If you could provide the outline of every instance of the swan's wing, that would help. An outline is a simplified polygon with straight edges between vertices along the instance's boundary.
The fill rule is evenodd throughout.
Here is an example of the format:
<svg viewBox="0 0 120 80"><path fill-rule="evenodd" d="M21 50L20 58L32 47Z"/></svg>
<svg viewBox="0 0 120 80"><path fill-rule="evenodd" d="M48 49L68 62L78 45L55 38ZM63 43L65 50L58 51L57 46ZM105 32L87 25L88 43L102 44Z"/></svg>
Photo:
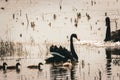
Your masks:
<svg viewBox="0 0 120 80"><path fill-rule="evenodd" d="M53 44L50 48L50 51L53 56L56 57L62 58L66 61L68 60L66 59L71 59L73 62L74 58L74 56L73 58L72 53L65 48L61 46L59 47L55 46L57 45L53 46ZM53 52L53 53L52 54L52 52Z"/></svg>
<svg viewBox="0 0 120 80"><path fill-rule="evenodd" d="M60 57L56 56L58 57L50 57L46 59L45 58L46 63L49 63L60 62L64 60L64 58Z"/></svg>
<svg viewBox="0 0 120 80"><path fill-rule="evenodd" d="M64 58L66 57L56 52L52 52L50 53L54 56L57 56L63 58Z"/></svg>
<svg viewBox="0 0 120 80"><path fill-rule="evenodd" d="M112 32L111 34L111 38L113 42L115 42L120 41L120 31L119 33L117 32Z"/></svg>
<svg viewBox="0 0 120 80"><path fill-rule="evenodd" d="M58 47L55 45L54 47L53 44L50 48L50 52L56 52L56 53L52 55L64 56L65 57L71 54L66 48L62 47L63 46Z"/></svg>

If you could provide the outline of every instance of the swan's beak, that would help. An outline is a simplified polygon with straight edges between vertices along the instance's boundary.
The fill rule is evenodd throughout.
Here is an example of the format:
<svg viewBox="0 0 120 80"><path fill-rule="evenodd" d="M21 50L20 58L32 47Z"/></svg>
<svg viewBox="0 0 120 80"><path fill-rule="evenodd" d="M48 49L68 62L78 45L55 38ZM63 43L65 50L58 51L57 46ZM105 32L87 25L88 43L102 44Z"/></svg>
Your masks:
<svg viewBox="0 0 120 80"><path fill-rule="evenodd" d="M77 37L76 39L79 41L81 40Z"/></svg>
<svg viewBox="0 0 120 80"><path fill-rule="evenodd" d="M81 40L77 38L78 42L79 41Z"/></svg>

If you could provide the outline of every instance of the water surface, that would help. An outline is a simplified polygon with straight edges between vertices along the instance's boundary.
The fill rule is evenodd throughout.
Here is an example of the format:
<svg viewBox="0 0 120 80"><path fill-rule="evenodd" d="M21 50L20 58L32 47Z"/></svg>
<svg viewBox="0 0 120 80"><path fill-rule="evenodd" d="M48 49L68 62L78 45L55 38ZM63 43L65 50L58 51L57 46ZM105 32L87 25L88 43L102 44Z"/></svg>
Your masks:
<svg viewBox="0 0 120 80"><path fill-rule="evenodd" d="M14 65L19 61L21 64L21 68L20 72L16 72L16 70L8 70L5 72L2 70L0 70L0 74L1 80L120 80L120 50L119 48L107 47L103 47L89 46L77 44L75 45L75 49L79 57L79 61L76 66L75 66L71 69L73 70L61 71L61 67L55 67L49 64L45 64L45 63L44 59L47 58L47 57L49 53L49 49L44 44L43 48L37 47L34 45L35 46L23 46L23 50L27 50L25 51L20 51L22 52L19 56L17 51L17 49L13 55L7 55L8 53L5 55L1 54L0 66L3 62L7 62L8 66L10 65ZM27 66L30 65L38 65L39 62L41 62L45 65L43 65L43 69L44 70L40 71L37 69L28 69ZM69 49L69 45L64 45L65 47ZM24 48L26 47L26 49Z"/></svg>

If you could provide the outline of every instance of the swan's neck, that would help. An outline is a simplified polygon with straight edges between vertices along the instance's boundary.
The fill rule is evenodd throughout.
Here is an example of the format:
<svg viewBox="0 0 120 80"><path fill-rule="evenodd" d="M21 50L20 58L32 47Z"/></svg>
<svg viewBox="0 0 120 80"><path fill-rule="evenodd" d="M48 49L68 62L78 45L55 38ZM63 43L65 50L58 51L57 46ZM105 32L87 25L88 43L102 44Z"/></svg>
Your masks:
<svg viewBox="0 0 120 80"><path fill-rule="evenodd" d="M106 19L106 27L107 25L106 34L105 41L110 41L111 39L111 33L110 22L110 18L108 16Z"/></svg>
<svg viewBox="0 0 120 80"><path fill-rule="evenodd" d="M78 61L78 57L75 51L73 43L73 37L71 35L70 42L70 48L72 55L76 60L77 61Z"/></svg>

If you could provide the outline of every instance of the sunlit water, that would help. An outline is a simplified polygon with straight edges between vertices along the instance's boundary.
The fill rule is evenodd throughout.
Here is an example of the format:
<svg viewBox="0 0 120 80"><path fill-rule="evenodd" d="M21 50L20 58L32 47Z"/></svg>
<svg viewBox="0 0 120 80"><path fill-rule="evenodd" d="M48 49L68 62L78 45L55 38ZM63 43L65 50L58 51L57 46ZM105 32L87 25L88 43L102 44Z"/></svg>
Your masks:
<svg viewBox="0 0 120 80"><path fill-rule="evenodd" d="M49 53L49 46L46 46L46 44L41 44L41 46L34 46L36 45L26 46L24 44L23 50L27 50L23 52L22 53L22 54L18 56L18 53L14 53L16 54L10 56L8 55L7 55L3 57L1 56L0 64L1 66L3 62L7 62L8 66L11 65L15 65L18 61L15 60L20 59L21 67L20 72L16 72L16 70L8 70L5 72L2 70L0 70L0 80L120 80L120 50L119 48L115 50L116 49L112 49L113 47L113 45L118 47L119 44L117 43L118 45L111 43L103 43L89 42L89 44L85 42L81 42L80 44L76 44L75 47L75 49L79 57L79 61L76 66L73 67L72 70L63 71L59 70L62 68L60 67L55 67L49 64L45 64L45 58L47 58ZM43 65L43 69L44 70L40 71L37 69L28 69L27 66L32 65L38 65L39 62L41 62L45 65ZM62 45L69 49L69 44L65 45ZM109 44L109 47L106 45Z"/></svg>

